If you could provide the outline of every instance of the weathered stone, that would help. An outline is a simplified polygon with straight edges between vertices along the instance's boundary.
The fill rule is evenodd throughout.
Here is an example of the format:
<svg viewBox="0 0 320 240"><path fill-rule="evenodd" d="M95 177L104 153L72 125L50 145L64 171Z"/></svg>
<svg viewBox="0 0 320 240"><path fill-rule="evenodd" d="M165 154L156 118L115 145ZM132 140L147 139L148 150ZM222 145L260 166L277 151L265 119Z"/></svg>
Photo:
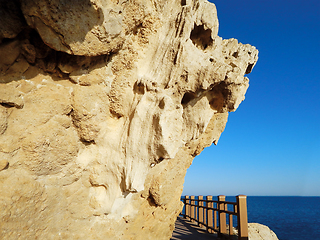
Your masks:
<svg viewBox="0 0 320 240"><path fill-rule="evenodd" d="M26 135L21 143L22 147L21 159L26 166L26 168L38 175L49 175L58 173L64 166L74 159L78 152L77 135L66 123L66 128L61 124L55 120L51 120L45 124L33 130L32 133Z"/></svg>
<svg viewBox="0 0 320 240"><path fill-rule="evenodd" d="M249 239L252 240L278 240L278 238L274 232L268 227L264 225L257 223L249 223L248 225L248 229Z"/></svg>
<svg viewBox="0 0 320 240"><path fill-rule="evenodd" d="M9 166L9 162L6 160L0 160L0 171L1 171L5 169Z"/></svg>
<svg viewBox="0 0 320 240"><path fill-rule="evenodd" d="M102 1L96 0L92 1L88 0L74 1L48 0L44 1L34 0L32 1L26 0L21 1L22 10L28 24L37 30L46 44L58 51L63 51L71 54L92 56L111 53L119 50L125 39L125 35L132 34L139 25L145 16L144 9L145 5L140 5L138 0L136 3L125 1Z"/></svg>
<svg viewBox="0 0 320 240"><path fill-rule="evenodd" d="M21 0L21 7L28 25L15 39L3 41L0 45L0 51L6 58L0 58L0 158L9 162L11 166L0 173L0 204L6 210L0 214L0 239L169 239L173 230L175 220L182 207L180 199L185 174L193 159L206 147L217 142L227 122L228 112L235 111L244 98L248 85L248 79L243 75L250 73L257 60L258 51L253 46L240 44L236 39L224 40L218 36L218 22L215 6L204 0L171 1L159 0L117 1L84 0L78 1L46 0Z"/></svg>
<svg viewBox="0 0 320 240"><path fill-rule="evenodd" d="M23 93L21 92L17 89L19 85L19 84L15 82L10 82L12 83L7 84L1 88L0 89L0 104L4 105L8 107L13 107L22 108L24 104Z"/></svg>
<svg viewBox="0 0 320 240"><path fill-rule="evenodd" d="M14 62L18 57L20 53L19 42L18 40L14 40L3 43L0 46L0 51L1 55L0 62L2 65L10 65L14 63Z"/></svg>
<svg viewBox="0 0 320 240"><path fill-rule="evenodd" d="M18 0L14 0L8 1L4 0L0 0L0 44L3 38L13 38L17 36L26 24L19 6L20 5Z"/></svg>
<svg viewBox="0 0 320 240"><path fill-rule="evenodd" d="M1 238L4 239L33 239L39 237L40 233L44 233L47 223L47 219L43 217L48 213L46 203L46 195L44 186L30 176L22 170L7 170L0 172L0 200Z"/></svg>
<svg viewBox="0 0 320 240"><path fill-rule="evenodd" d="M5 108L1 106L0 107L0 135L4 133L7 128L7 118L8 116L6 108Z"/></svg>
<svg viewBox="0 0 320 240"><path fill-rule="evenodd" d="M73 96L72 100L73 113L72 111L73 122L77 128L81 140L88 142L94 142L97 137L98 137L100 129L101 129L100 124L106 121L110 114L109 111L109 100L107 94L109 89L104 85L95 85L91 86L75 86L72 95Z"/></svg>

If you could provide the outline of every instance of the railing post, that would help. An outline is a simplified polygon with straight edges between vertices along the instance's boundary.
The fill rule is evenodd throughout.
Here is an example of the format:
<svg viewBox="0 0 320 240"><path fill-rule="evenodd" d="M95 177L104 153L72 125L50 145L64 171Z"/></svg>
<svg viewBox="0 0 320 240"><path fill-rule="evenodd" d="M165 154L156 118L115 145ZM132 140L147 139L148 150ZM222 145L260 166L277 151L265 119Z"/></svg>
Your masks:
<svg viewBox="0 0 320 240"><path fill-rule="evenodd" d="M195 209L195 223L196 221L198 225L199 223L199 201L198 200L195 200L195 206L196 204ZM194 198L196 199L196 197Z"/></svg>
<svg viewBox="0 0 320 240"><path fill-rule="evenodd" d="M208 227L212 227L213 229L213 210L209 209L209 208L213 208L213 202L207 202L207 204L206 204L208 208L207 210L207 221L206 221L208 226L207 229L207 230L209 233L213 233L214 232L213 230L208 228ZM211 200L213 199L212 196L207 196L206 198L207 200Z"/></svg>
<svg viewBox="0 0 320 240"><path fill-rule="evenodd" d="M238 218L237 216L238 222L238 240L248 240L248 227L247 208L247 196L243 195L239 195L237 197L236 196L238 208L237 207L238 214Z"/></svg>
<svg viewBox="0 0 320 240"><path fill-rule="evenodd" d="M186 201L185 205L186 203L185 208L185 215L186 213L185 218L187 218L185 219L190 218L190 207L189 202L190 204L189 196L185 196Z"/></svg>
<svg viewBox="0 0 320 240"><path fill-rule="evenodd" d="M204 212L202 206L204 206L203 203L204 202L200 200L203 200L203 196L198 196L198 201L199 209L198 213L199 213L198 219L199 221L198 225L201 227L203 226L204 220Z"/></svg>
<svg viewBox="0 0 320 240"><path fill-rule="evenodd" d="M207 202L203 202L203 206L202 204L203 208L203 221L204 225L205 225L209 224L207 222L207 210L209 209L203 207L207 207ZM206 199L205 196L204 198Z"/></svg>
<svg viewBox="0 0 320 240"><path fill-rule="evenodd" d="M194 220L195 218L195 206L191 206L191 214L190 215L192 223L193 222L196 220ZM191 204L194 205L195 205L195 200L194 202L195 196L191 196L190 199L191 197Z"/></svg>
<svg viewBox="0 0 320 240"><path fill-rule="evenodd" d="M184 214L182 209L182 215L185 219L186 217L186 206L187 208L186 203L186 197L182 197L182 199L184 206Z"/></svg>
<svg viewBox="0 0 320 240"><path fill-rule="evenodd" d="M225 196L223 195L219 195L218 198L219 203L218 203L219 205L218 210L219 208L219 233L221 234L225 234L227 233L226 228L226 213L222 212L220 212L221 210L225 210L225 205L224 200L225 202Z"/></svg>
<svg viewBox="0 0 320 240"><path fill-rule="evenodd" d="M233 234L233 215L231 214L229 214L229 235L232 236Z"/></svg>
<svg viewBox="0 0 320 240"><path fill-rule="evenodd" d="M214 219L214 228L215 230L218 229L217 222L217 211L215 210L213 211L214 215L213 217ZM217 207L218 209L218 206Z"/></svg>

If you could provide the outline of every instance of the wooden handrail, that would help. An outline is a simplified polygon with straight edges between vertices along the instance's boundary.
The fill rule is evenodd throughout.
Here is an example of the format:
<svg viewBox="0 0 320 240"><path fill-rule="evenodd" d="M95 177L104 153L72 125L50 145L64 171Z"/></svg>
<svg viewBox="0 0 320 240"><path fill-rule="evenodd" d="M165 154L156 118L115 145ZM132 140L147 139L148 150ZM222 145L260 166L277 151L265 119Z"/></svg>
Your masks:
<svg viewBox="0 0 320 240"><path fill-rule="evenodd" d="M185 210L183 216L191 221L197 222L198 225L206 227L207 231L210 233L217 232L219 236L228 235L234 235L233 230L233 216L237 216L238 240L248 240L248 231L247 208L246 195L240 195L236 196L236 202L225 201L225 195L220 195L217 200L212 200L212 196L205 196L205 200L203 196L194 197L196 196L186 196L181 198L185 206ZM227 216L228 214L229 226L229 231L227 231ZM233 210L228 210L228 205L233 205ZM219 225L217 224L219 221Z"/></svg>

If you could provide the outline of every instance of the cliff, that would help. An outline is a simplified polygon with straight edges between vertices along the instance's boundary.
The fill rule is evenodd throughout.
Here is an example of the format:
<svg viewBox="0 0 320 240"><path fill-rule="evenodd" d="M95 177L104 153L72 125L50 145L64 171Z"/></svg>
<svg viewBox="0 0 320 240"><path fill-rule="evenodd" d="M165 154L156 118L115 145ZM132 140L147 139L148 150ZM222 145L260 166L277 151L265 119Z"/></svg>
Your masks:
<svg viewBox="0 0 320 240"><path fill-rule="evenodd" d="M8 1L0 0L0 221L0 239L169 239L174 228L174 222L182 207L180 199L185 174L193 159L206 147L217 142L227 122L228 112L235 111L244 98L249 80L244 75L250 73L257 60L258 51L253 46L240 44L236 39L223 40L218 34L218 21L215 5L204 0L183 0L179 1L153 0L76 0L20 0Z"/></svg>

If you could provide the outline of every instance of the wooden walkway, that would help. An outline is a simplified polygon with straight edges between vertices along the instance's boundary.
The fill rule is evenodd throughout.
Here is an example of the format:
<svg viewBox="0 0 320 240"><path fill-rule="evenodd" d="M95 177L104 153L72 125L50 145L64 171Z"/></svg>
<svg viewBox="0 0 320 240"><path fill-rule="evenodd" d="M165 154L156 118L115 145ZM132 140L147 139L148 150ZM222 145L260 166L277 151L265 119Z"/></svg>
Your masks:
<svg viewBox="0 0 320 240"><path fill-rule="evenodd" d="M178 217L175 225L175 229L173 233L172 238L169 240L181 240L179 239L186 240L217 240L221 238L218 238L216 233L212 234L207 233L205 228L201 228L196 224L184 219L185 218Z"/></svg>

